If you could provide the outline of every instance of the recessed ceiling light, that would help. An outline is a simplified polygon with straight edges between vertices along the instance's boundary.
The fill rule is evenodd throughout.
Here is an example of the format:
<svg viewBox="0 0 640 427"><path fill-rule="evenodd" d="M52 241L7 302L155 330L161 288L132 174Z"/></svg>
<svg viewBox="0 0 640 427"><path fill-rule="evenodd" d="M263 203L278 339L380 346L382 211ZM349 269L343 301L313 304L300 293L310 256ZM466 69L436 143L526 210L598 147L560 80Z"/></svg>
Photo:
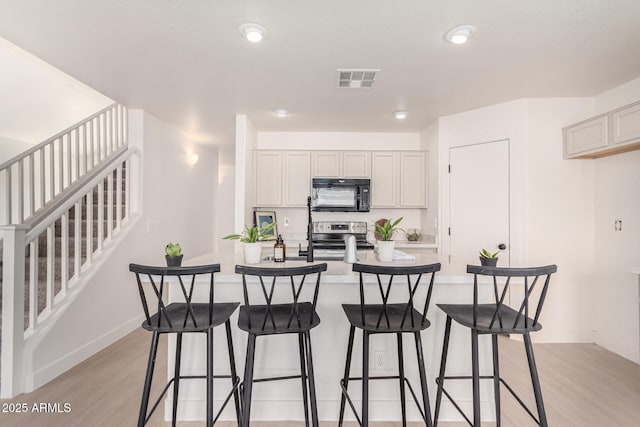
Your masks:
<svg viewBox="0 0 640 427"><path fill-rule="evenodd" d="M472 25L463 25L452 29L447 32L444 37L445 41L455 44L462 44L466 43L468 39L472 36L476 29L476 27Z"/></svg>
<svg viewBox="0 0 640 427"><path fill-rule="evenodd" d="M239 29L241 33L248 41L256 43L261 41L267 34L266 28L258 24L254 23L245 23L240 26Z"/></svg>
<svg viewBox="0 0 640 427"><path fill-rule="evenodd" d="M404 110L398 110L400 111L395 111L393 114L395 118L401 120L407 118L407 117L409 114L409 112Z"/></svg>
<svg viewBox="0 0 640 427"><path fill-rule="evenodd" d="M279 109L281 108L273 110L277 117L283 118L288 116L289 111L285 109Z"/></svg>

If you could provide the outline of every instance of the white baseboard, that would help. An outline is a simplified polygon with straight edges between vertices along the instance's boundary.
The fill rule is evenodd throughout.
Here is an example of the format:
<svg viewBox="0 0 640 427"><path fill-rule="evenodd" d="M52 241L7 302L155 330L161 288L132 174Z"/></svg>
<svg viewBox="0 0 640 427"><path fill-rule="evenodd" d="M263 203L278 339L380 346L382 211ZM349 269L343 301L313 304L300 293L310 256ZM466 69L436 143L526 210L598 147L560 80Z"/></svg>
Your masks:
<svg viewBox="0 0 640 427"><path fill-rule="evenodd" d="M132 319L97 338L76 349L68 354L56 360L45 367L25 376L25 392L31 392L45 384L78 364L135 330L142 322L145 316L139 315Z"/></svg>
<svg viewBox="0 0 640 427"><path fill-rule="evenodd" d="M628 342L623 342L599 331L595 331L595 343L600 346L636 363L640 363L640 347L636 346L632 343Z"/></svg>

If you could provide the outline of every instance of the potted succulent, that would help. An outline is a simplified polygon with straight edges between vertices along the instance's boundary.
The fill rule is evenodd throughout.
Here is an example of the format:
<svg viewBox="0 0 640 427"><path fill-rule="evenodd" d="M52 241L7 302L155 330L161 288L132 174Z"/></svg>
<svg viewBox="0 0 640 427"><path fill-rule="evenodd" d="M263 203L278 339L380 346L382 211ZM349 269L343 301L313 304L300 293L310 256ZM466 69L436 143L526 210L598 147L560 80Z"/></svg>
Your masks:
<svg viewBox="0 0 640 427"><path fill-rule="evenodd" d="M261 240L263 240L271 235L270 233L277 224L274 222L260 226L256 225L249 227L245 226L245 230L240 234L233 234L223 237L223 239L230 240L239 240L243 243L245 260L245 264L258 264L260 261L262 246Z"/></svg>
<svg viewBox="0 0 640 427"><path fill-rule="evenodd" d="M487 250L483 248L479 251L480 257L479 256L480 260L482 266L491 266L495 267L497 265L499 251L492 253Z"/></svg>
<svg viewBox="0 0 640 427"><path fill-rule="evenodd" d="M390 219L386 220L380 220L375 223L375 235L378 240L377 247L378 245L378 257L381 262L391 262L393 259L393 254L395 247L395 241L391 240L395 232L403 230L399 227L399 223L403 220L403 216L395 220Z"/></svg>
<svg viewBox="0 0 640 427"><path fill-rule="evenodd" d="M168 267L177 267L181 266L183 256L180 244L175 242L175 244L170 242L166 245L165 250L165 257Z"/></svg>

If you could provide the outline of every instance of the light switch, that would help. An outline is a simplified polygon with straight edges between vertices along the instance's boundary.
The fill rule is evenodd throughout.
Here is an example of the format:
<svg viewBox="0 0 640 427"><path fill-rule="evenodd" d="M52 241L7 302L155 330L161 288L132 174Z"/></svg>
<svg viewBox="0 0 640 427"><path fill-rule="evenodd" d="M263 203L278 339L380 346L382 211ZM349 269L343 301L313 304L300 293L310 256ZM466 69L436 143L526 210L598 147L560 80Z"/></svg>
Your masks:
<svg viewBox="0 0 640 427"><path fill-rule="evenodd" d="M148 233L152 233L157 231L158 227L158 225L157 221L152 220L148 220L146 224L146 229Z"/></svg>

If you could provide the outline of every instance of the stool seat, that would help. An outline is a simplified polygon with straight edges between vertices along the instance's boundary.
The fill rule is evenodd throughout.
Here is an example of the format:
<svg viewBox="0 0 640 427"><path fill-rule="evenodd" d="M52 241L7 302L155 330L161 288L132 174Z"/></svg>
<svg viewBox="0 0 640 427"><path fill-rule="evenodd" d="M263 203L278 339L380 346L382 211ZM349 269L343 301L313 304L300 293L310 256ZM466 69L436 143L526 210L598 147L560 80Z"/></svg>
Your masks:
<svg viewBox="0 0 640 427"><path fill-rule="evenodd" d="M320 319L310 302L295 304L281 304L261 305L242 306L239 311L238 326L241 330L257 335L267 335L297 333L302 333L310 330L320 324Z"/></svg>
<svg viewBox="0 0 640 427"><path fill-rule="evenodd" d="M542 324L528 317L525 327L525 316L508 306L501 304L498 311L496 304L477 304L477 321L474 326L473 308L473 304L437 304L437 306L456 322L480 333L505 334L522 334L528 331L532 332L537 331L542 329ZM499 312L499 317L495 314Z"/></svg>
<svg viewBox="0 0 640 427"><path fill-rule="evenodd" d="M398 303L396 304L369 304L362 306L359 304L343 304L342 306L345 313L350 324L358 328L374 333L392 333L415 332L427 329L431 324L425 317L424 322L421 313L414 308L409 308L409 305L405 303ZM363 321L363 311L364 313L364 324Z"/></svg>
<svg viewBox="0 0 640 427"><path fill-rule="evenodd" d="M230 303L214 303L212 311L212 321L209 323L210 305L207 303L191 303L191 312L189 312L188 305L184 303L173 303L168 305L165 310L166 316L157 314L150 317L150 322L144 321L141 326L145 330L163 333L192 332L203 332L210 328L221 325L227 321L239 305L238 301Z"/></svg>

